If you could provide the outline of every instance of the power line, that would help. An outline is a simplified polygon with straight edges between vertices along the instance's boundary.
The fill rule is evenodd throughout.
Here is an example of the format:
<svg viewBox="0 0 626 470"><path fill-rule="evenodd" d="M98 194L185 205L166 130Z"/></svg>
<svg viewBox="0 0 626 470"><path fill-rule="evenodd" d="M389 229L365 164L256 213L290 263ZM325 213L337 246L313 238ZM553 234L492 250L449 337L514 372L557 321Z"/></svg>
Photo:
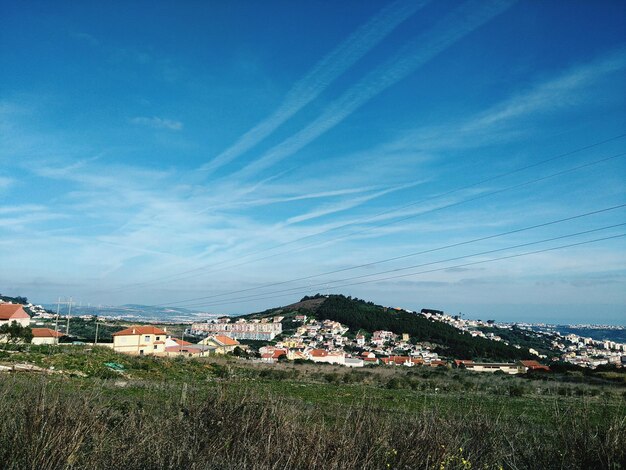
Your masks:
<svg viewBox="0 0 626 470"><path fill-rule="evenodd" d="M495 234L455 243L393 257L383 259L354 266L301 277L284 281L269 283L264 285L217 294L206 296L165 304L153 305L156 306L170 306L200 300L205 300L245 292L311 279L327 275L339 273L389 262L452 248L501 237L574 220L626 207L626 203L614 206L600 209L564 218Z"/></svg>
<svg viewBox="0 0 626 470"><path fill-rule="evenodd" d="M625 156L626 152L622 152L542 177L529 180L521 183L478 195L473 197L383 223L375 224L365 228L327 240L302 247L226 266L216 269L209 270L207 274L246 265L250 263L300 251L368 232L376 228L388 226L426 214L461 205L508 191L513 190L588 167ZM257 251L240 257L244 258L283 247L306 239L370 220L391 213L435 199L443 197L529 169L545 164L626 136L625 133L615 137L593 144L529 165L500 174L463 187L407 204L394 209L384 211L356 222L349 223L320 232L277 245L273 247ZM107 291L107 292L123 290L174 280L181 280L193 277L186 274L195 273L228 263L233 260L225 260L211 265L207 265L144 282L131 284Z"/></svg>
<svg viewBox="0 0 626 470"><path fill-rule="evenodd" d="M487 251L461 256L400 268L364 275L357 276L315 284L311 285L257 294L256 295L239 297L226 302L201 303L184 306L187 307L220 305L225 304L236 303L249 300L262 300L264 295L293 293L302 292L305 288L307 292L311 288L316 287L375 276L428 266L484 255L535 245L596 232L626 225L626 223L621 223L608 226L550 238ZM364 283L373 282L421 273L412 273L360 282L347 284L334 287L342 287ZM443 268L433 270L435 271L465 266L450 266ZM434 272L429 270L423 272ZM576 244L566 246L575 246Z"/></svg>
<svg viewBox="0 0 626 470"><path fill-rule="evenodd" d="M625 237L626 233L582 242L570 244L539 250L479 261L440 268L398 275L377 279L333 286L333 288L340 288L371 283L417 275L443 271L451 269L459 268L509 259L547 252L599 242L618 238ZM200 304L188 306L189 307L215 305L221 305L241 303L241 301L238 300L234 301L224 302L213 304ZM281 297L285 295L272 295L265 297L260 297L253 300L263 300ZM306 293L311 292L307 289L302 288L299 293ZM296 294L296 291L291 294Z"/></svg>

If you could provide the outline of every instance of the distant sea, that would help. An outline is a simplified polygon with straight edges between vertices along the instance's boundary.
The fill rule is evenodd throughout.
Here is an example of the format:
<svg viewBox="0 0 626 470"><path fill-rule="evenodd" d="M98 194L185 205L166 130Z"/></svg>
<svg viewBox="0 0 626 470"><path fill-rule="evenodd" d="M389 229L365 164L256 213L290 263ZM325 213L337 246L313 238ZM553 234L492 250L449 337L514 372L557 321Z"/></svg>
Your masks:
<svg viewBox="0 0 626 470"><path fill-rule="evenodd" d="M616 329L594 328L579 328L561 325L559 325L554 328L563 335L571 334L575 334L582 337L588 337L597 340L606 340L621 343L626 343L626 328Z"/></svg>

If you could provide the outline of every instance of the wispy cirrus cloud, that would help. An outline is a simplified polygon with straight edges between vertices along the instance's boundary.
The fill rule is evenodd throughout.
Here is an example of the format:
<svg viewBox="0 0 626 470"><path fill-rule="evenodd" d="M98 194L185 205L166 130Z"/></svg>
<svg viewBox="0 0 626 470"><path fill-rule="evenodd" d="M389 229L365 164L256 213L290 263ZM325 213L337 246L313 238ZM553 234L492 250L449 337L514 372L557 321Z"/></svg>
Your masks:
<svg viewBox="0 0 626 470"><path fill-rule="evenodd" d="M538 83L529 89L503 102L496 105L463 125L460 129L465 132L471 132L483 129L534 113L549 110L553 110L575 105L586 99L586 95L578 93L584 88L589 86L608 75L626 68L626 48L611 52L585 64L576 66L557 76Z"/></svg>
<svg viewBox="0 0 626 470"><path fill-rule="evenodd" d="M505 0L494 3L468 1L431 28L406 45L392 58L368 74L325 109L320 116L304 128L271 149L237 174L238 177L249 177L289 157L337 125L374 97L404 78L464 37L510 7L515 2L512 0Z"/></svg>
<svg viewBox="0 0 626 470"><path fill-rule="evenodd" d="M343 200L337 203L316 208L313 210L297 216L291 217L285 222L285 226L310 220L351 209L388 194L416 186L422 182L413 183L389 188L370 194L355 198Z"/></svg>
<svg viewBox="0 0 626 470"><path fill-rule="evenodd" d="M132 118L131 121L133 124L150 127L156 129L165 129L173 131L179 131L183 129L183 123L180 121L164 118L154 116L152 117L145 117L141 116Z"/></svg>
<svg viewBox="0 0 626 470"><path fill-rule="evenodd" d="M200 168L201 171L210 172L236 159L259 143L300 110L319 96L326 88L394 30L399 25L431 1L429 0L421 0L412 2L397 1L387 6L379 13L359 28L337 47L316 64L303 78L298 81L288 93L283 102L271 115L241 136L234 144L221 153L211 161Z"/></svg>
<svg viewBox="0 0 626 470"><path fill-rule="evenodd" d="M586 104L596 97L596 93L590 92L599 82L612 74L626 70L626 50L618 49L601 55L585 63L579 63L560 73L544 78L488 107L459 119L452 119L442 124L415 128L392 140L356 156L360 159L376 158L385 161L390 158L411 155L413 160L419 154L431 155L434 159L442 150L457 149L471 149L499 142L509 142L525 136L529 130L516 125L521 121L535 118L548 113L562 111Z"/></svg>

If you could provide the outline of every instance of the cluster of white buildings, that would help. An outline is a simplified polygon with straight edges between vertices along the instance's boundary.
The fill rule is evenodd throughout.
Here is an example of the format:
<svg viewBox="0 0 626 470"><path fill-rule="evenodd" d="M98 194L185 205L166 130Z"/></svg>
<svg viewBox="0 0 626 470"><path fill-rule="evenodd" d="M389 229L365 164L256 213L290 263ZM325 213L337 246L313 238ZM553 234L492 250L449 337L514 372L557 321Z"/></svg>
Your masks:
<svg viewBox="0 0 626 470"><path fill-rule="evenodd" d="M312 318L308 320L305 315L296 315L293 320L300 324L294 333L284 338L275 345L260 348L261 362L275 363L282 357L288 360L302 359L318 363L325 363L341 365L349 367L362 367L368 364L376 364L399 365L410 367L418 365L430 365L434 366L445 365L439 358L437 354L431 351L426 345L409 343L409 334L398 335L388 331L375 331L372 335L359 333L352 338L347 336L348 327L338 322L329 320L319 321ZM345 351L361 350L357 353Z"/></svg>
<svg viewBox="0 0 626 470"><path fill-rule="evenodd" d="M587 337L582 337L574 334L562 335L558 331L546 330L538 330L531 328L538 325L524 324L515 324L518 327L549 338L557 337L556 341L549 339L552 349L560 352L562 360L579 366L594 367L605 364L626 365L626 344L603 340L597 340ZM447 323L474 336L496 341L501 341L505 344L509 344L492 331L486 333L477 329L481 327L496 327L500 329L511 329L513 324L496 324L479 320L469 320L445 314L427 313L420 313L426 317ZM547 357L532 348L528 352L542 358ZM512 346L520 348L517 344Z"/></svg>
<svg viewBox="0 0 626 470"><path fill-rule="evenodd" d="M597 340L587 337L582 337L575 334L562 335L555 333L560 338L552 343L553 348L562 352L561 359L566 362L581 366L594 368L600 365L605 365L609 364L626 366L626 344L603 340Z"/></svg>
<svg viewBox="0 0 626 470"><path fill-rule="evenodd" d="M241 319L232 321L230 317L225 317L200 323L193 323L190 329L190 333L198 336L202 336L218 334L225 335L237 340L252 340L271 341L278 335L282 333L282 326L281 322L284 317L275 317L272 319L257 319L249 320Z"/></svg>

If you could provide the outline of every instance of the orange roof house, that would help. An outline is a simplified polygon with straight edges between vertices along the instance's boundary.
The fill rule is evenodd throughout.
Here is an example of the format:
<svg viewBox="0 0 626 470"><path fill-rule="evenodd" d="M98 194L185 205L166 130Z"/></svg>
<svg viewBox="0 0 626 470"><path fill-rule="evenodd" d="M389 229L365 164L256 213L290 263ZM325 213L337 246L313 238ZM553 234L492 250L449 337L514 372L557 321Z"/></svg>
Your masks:
<svg viewBox="0 0 626 470"><path fill-rule="evenodd" d="M30 317L26 311L24 310L23 305L17 304L5 304L0 304L0 325L10 323L15 321L25 327L30 326Z"/></svg>
<svg viewBox="0 0 626 470"><path fill-rule="evenodd" d="M308 352L308 357L310 361L317 362L321 362L339 364L345 364L345 356L343 352L337 351L332 352L324 349L313 349Z"/></svg>
<svg viewBox="0 0 626 470"><path fill-rule="evenodd" d="M321 349L314 349L310 351L310 356L318 358L319 357L326 357L330 354L329 353L327 350Z"/></svg>
<svg viewBox="0 0 626 470"><path fill-rule="evenodd" d="M153 334L156 335L166 335L166 331L153 326L141 326L133 325L133 326L117 332L111 336L122 336L147 335Z"/></svg>
<svg viewBox="0 0 626 470"><path fill-rule="evenodd" d="M213 338L224 346L236 346L240 344L238 341L228 336L224 335L217 335Z"/></svg>
<svg viewBox="0 0 626 470"><path fill-rule="evenodd" d="M58 344L58 339L64 335L57 331L53 330L49 328L32 328L33 338L31 343L36 345L47 344Z"/></svg>
<svg viewBox="0 0 626 470"><path fill-rule="evenodd" d="M192 343L187 341L185 341L181 339L175 338L170 338L180 346L187 346L192 345Z"/></svg>
<svg viewBox="0 0 626 470"><path fill-rule="evenodd" d="M49 328L32 328L33 337L46 338L58 338L62 336L63 336L63 334L57 331L53 330Z"/></svg>
<svg viewBox="0 0 626 470"><path fill-rule="evenodd" d="M150 325L135 325L112 334L114 342L113 347L114 351L126 354L137 355L165 355L165 350L166 330Z"/></svg>
<svg viewBox="0 0 626 470"><path fill-rule="evenodd" d="M214 346L216 354L225 354L234 351L235 348L241 344L238 341L228 336L224 335L212 335L214 336L209 336L198 343L201 345Z"/></svg>
<svg viewBox="0 0 626 470"><path fill-rule="evenodd" d="M540 370L545 371L550 371L550 367L542 364L537 361L533 360L522 360L521 363L528 371Z"/></svg>

